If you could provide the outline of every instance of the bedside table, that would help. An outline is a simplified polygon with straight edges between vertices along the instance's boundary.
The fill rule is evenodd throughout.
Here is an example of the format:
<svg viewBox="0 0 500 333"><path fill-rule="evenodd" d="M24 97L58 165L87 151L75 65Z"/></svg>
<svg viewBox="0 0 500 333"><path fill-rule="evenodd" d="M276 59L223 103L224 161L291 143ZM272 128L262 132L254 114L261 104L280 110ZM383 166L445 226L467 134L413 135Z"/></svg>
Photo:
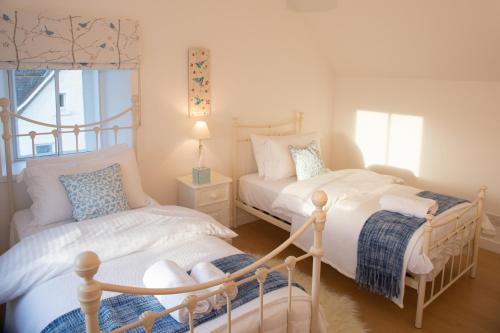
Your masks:
<svg viewBox="0 0 500 333"><path fill-rule="evenodd" d="M216 172L211 171L211 182L207 184L197 185L192 183L192 175L177 177L178 186L177 189L177 201L178 205L194 209L206 213L227 227L231 227L230 208L230 189L231 179Z"/></svg>

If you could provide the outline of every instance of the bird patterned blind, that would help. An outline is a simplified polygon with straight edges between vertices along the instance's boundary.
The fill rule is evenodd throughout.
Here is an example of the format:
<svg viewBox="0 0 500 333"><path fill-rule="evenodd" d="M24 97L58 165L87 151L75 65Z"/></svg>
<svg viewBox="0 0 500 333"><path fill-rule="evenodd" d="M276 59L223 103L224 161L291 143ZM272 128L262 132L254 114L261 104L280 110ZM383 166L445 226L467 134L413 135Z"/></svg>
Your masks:
<svg viewBox="0 0 500 333"><path fill-rule="evenodd" d="M92 18L81 16L68 15L64 16L50 16L12 10L13 11L0 10L0 68L7 69L34 69L39 68L62 69L131 69L138 68L140 63L139 48L139 25L137 21L125 19Z"/></svg>

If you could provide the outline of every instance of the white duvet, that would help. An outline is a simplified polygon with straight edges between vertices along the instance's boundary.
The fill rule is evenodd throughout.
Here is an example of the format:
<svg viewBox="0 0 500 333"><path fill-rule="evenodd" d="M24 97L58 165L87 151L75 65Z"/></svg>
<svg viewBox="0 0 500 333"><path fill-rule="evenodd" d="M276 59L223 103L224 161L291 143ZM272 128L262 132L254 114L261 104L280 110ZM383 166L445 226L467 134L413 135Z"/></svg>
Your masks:
<svg viewBox="0 0 500 333"><path fill-rule="evenodd" d="M157 207L147 207L140 209L132 210L84 221L83 223L72 223L49 229L28 237L15 245L0 258L0 303L4 303L22 295L35 285L48 280L72 268L75 257L81 252L89 250L96 252L103 262L138 251L154 247L162 243L184 238L188 235L204 234L227 238L236 237L235 233L221 225L213 219L207 220L206 215L192 210L178 207L161 208Z"/></svg>
<svg viewBox="0 0 500 333"><path fill-rule="evenodd" d="M304 181L299 181L285 187L273 203L273 208L293 213L292 224L292 232L298 229L312 213L314 209L311 199L313 193L318 190L326 191L329 200L326 206L327 212L327 220L323 234L325 247L324 261L348 277L355 278L356 272L358 239L364 224L371 215L380 210L379 199L385 193L414 195L422 190L402 185L400 179L396 177L381 175L368 170L347 169L327 173ZM404 286L404 279L407 269L411 272L419 274L426 274L432 272L436 263L431 260L443 259L440 253L431 253L430 259L421 254L423 226L415 232L408 245L404 259L404 268L402 272L401 287L402 291L399 298L392 300L403 308ZM308 231L294 243L305 251L313 244L313 233ZM465 203L456 206L435 218L438 219L464 208L469 204ZM446 231L440 227L433 235L433 239Z"/></svg>
<svg viewBox="0 0 500 333"><path fill-rule="evenodd" d="M100 281L126 285L141 286L144 272L151 265L160 259L171 259L187 270L199 261L209 261L241 252L219 238L231 238L237 235L205 214L177 206L147 207L80 222L63 225L37 233L22 240L0 257L0 303L9 301L6 328L10 332L39 332L51 322L61 315L79 307L76 290L82 281L73 271L74 258L82 251L91 250L97 252L102 263L96 277ZM269 330L274 327L278 333L286 330L286 288L274 291L266 295L265 303L269 305L269 311L265 314ZM310 299L303 291L294 288L295 319L293 324L299 332L310 324ZM234 310L233 315L235 331L244 331L246 327L255 326L259 300L254 300ZM225 317L219 317L200 326L200 331L224 331ZM112 297L115 293L103 292L103 298Z"/></svg>

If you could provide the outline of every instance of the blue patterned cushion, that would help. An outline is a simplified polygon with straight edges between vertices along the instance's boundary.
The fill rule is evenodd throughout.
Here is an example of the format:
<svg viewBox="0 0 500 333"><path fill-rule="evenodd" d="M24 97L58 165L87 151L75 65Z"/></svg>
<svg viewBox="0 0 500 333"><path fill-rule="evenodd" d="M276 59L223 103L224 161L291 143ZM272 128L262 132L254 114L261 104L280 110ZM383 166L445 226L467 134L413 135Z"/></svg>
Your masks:
<svg viewBox="0 0 500 333"><path fill-rule="evenodd" d="M296 169L297 180L304 180L326 172L326 168L321 158L318 146L316 141L312 141L308 146L304 147L295 147L289 144L289 150L294 161Z"/></svg>
<svg viewBox="0 0 500 333"><path fill-rule="evenodd" d="M106 215L130 209L129 208L127 198L124 192L120 165L117 163L100 170L70 175L65 175L59 176L59 179L66 190L70 202L72 206L73 217L78 221Z"/></svg>

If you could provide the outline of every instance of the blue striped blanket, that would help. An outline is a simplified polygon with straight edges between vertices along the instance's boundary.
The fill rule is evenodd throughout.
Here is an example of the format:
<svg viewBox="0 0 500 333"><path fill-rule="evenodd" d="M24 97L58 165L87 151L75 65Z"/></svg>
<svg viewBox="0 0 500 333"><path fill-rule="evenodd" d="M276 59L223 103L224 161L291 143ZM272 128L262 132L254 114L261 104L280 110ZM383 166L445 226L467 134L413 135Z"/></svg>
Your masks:
<svg viewBox="0 0 500 333"><path fill-rule="evenodd" d="M423 218L409 217L395 212L381 210L371 215L364 225L360 234L357 253L356 281L359 285L388 298L397 298L400 294L401 279L403 275L404 257L407 246L413 234L427 220ZM435 200L439 206L437 215L461 203L466 202L465 200L428 191L424 191L417 194L418 196Z"/></svg>
<svg viewBox="0 0 500 333"><path fill-rule="evenodd" d="M146 310L160 312L166 310L154 296L120 294L120 295L105 299L100 303L99 318L102 332L108 332L117 328L138 320L139 316ZM79 307L59 317L50 323L42 332L44 333L85 332L85 325L83 315ZM237 254L211 261L213 264L224 272L233 273L255 262L255 258L247 254ZM259 293L258 281L253 280L238 287L238 295L232 302L232 309L236 308L258 297ZM189 331L189 325L178 322L169 315L156 320L152 332L178 333ZM264 284L264 293L288 286L288 280L278 272L270 272ZM226 306L212 311L206 315L194 321L195 326L213 319L226 313ZM143 332L142 326L128 332ZM236 280L238 281L249 276L254 272L250 272ZM294 284L296 286L303 289L300 285Z"/></svg>

